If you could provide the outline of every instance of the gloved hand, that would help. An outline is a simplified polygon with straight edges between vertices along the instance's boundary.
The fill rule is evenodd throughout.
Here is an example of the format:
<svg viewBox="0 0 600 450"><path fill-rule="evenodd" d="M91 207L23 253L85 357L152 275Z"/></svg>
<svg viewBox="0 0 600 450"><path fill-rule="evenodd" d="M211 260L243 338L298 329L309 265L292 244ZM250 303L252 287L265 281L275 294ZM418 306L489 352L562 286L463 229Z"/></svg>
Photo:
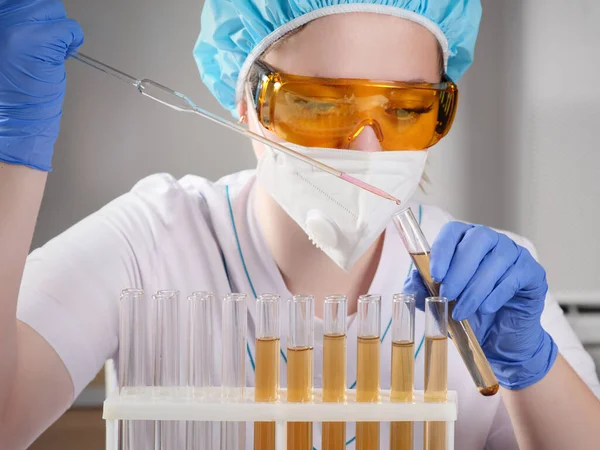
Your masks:
<svg viewBox="0 0 600 450"><path fill-rule="evenodd" d="M552 338L542 327L540 320L548 288L545 271L526 249L519 246L505 235L483 226L452 222L443 227L432 247L431 254L431 275L435 282L441 282L440 295L451 300L457 300L452 316L457 321L468 319L501 385L509 389L522 389L537 382L545 376L552 366L558 354L558 349ZM429 295L416 269L406 281L403 291L417 295L417 307L423 308L425 298Z"/></svg>
<svg viewBox="0 0 600 450"><path fill-rule="evenodd" d="M64 7L60 0L0 0L0 161L12 164L19 164L50 172L53 149L58 134L65 90L65 59L83 43L83 33L77 22L67 19Z"/></svg>

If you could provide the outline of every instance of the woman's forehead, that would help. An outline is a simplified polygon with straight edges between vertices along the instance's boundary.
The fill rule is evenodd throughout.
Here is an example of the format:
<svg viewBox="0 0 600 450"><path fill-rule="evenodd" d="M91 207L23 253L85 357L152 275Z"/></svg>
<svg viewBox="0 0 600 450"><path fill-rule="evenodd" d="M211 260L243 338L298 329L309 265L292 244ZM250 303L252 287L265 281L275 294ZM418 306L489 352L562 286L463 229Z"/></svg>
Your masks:
<svg viewBox="0 0 600 450"><path fill-rule="evenodd" d="M402 81L422 80L432 82L438 82L440 71L439 44L435 36L425 28L411 21L396 17L366 13L356 13L328 16L315 20L293 35L286 37L267 51L263 59L280 71L300 75L334 78L357 78Z"/></svg>

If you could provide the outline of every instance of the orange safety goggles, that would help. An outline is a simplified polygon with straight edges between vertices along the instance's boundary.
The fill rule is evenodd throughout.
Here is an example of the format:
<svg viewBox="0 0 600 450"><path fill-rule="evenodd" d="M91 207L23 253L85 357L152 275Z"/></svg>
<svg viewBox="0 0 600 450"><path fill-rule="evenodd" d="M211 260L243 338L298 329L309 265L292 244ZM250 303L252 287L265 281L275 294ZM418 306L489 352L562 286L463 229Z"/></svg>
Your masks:
<svg viewBox="0 0 600 450"><path fill-rule="evenodd" d="M439 84L403 82L389 82L355 79L341 79L319 78L278 73L264 62L257 61L253 65L248 77L250 92L261 124L281 138L291 143L307 147L346 148L366 126L372 127L384 150L423 150L432 146L448 133L454 120L458 99L458 87L446 76Z"/></svg>

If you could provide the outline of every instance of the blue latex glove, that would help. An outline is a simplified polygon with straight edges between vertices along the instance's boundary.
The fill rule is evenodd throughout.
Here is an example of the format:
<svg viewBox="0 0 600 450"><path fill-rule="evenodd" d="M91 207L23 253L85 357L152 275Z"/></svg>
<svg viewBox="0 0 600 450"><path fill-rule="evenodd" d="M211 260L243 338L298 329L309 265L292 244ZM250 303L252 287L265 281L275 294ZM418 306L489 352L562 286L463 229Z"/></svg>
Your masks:
<svg viewBox="0 0 600 450"><path fill-rule="evenodd" d="M50 171L54 144L58 135L65 88L65 59L83 43L83 33L78 23L67 18L63 4L58 0L0 0L0 161L12 164L19 164L45 171Z"/></svg>
<svg viewBox="0 0 600 450"><path fill-rule="evenodd" d="M431 275L434 280L441 283L440 295L457 301L452 317L457 321L468 319L501 385L509 389L522 389L535 383L544 377L553 365L558 353L557 347L550 335L542 328L540 320L548 288L545 270L532 256L528 250L518 245L505 235L483 226L452 222L443 227L432 247L431 254ZM404 290L417 296L417 306L422 309L428 293L417 271L413 271L405 283Z"/></svg>

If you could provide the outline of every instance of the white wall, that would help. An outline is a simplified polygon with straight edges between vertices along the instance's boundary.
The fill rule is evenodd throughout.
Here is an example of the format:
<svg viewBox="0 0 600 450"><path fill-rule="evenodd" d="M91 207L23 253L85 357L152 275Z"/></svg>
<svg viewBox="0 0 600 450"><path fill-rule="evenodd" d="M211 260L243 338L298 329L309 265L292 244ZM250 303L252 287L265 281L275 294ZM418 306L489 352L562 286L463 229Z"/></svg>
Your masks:
<svg viewBox="0 0 600 450"><path fill-rule="evenodd" d="M600 239L594 238L600 219L600 182L600 147L597 136L600 123L598 79L600 71L597 48L600 44L600 4L592 0L484 0L484 18L474 66L460 84L461 100L456 126L448 139L433 150L429 172L433 181L427 200L447 208L455 217L522 233L536 244L554 290L600 299L594 276L600 267ZM214 179L232 171L252 167L254 160L247 141L196 117L179 114L138 95L134 89L71 60L68 64L68 88L63 124L34 243L36 247L126 190L142 176L162 170L178 176L193 172ZM201 83L191 53L199 27L202 1L116 0L65 0L69 14L80 21L86 33L85 53L135 75L150 78L190 95L197 103L221 114L225 114Z"/></svg>

